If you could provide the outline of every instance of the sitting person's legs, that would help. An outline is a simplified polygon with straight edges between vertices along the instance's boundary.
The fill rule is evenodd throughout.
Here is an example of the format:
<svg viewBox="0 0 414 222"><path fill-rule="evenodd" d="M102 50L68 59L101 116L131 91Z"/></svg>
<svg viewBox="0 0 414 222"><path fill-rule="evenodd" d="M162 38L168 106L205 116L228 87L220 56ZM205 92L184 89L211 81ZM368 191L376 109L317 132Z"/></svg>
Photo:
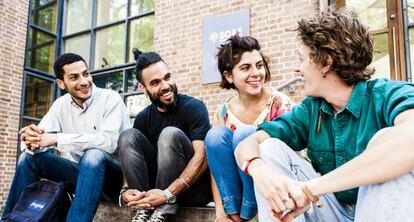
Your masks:
<svg viewBox="0 0 414 222"><path fill-rule="evenodd" d="M157 171L157 150L145 136L138 130L134 128L126 130L121 133L118 142L118 150L122 168L124 175L126 181L130 189L136 189L140 191L146 191L154 187L155 187L155 182Z"/></svg>
<svg viewBox="0 0 414 222"><path fill-rule="evenodd" d="M103 151L98 149L88 149L83 154L79 162L79 173L77 179L75 195L67 217L67 221L92 221L95 214L103 193L103 191L107 191L106 196L111 197L112 200L116 200L116 194L120 189L122 185L122 171L119 162L111 157L110 155Z"/></svg>
<svg viewBox="0 0 414 222"><path fill-rule="evenodd" d="M272 138L266 140L260 144L260 154L263 160L271 166L277 172L297 181L307 181L312 178L320 176L313 168L310 163L303 159L282 141L276 138ZM294 222L304 221L308 222L331 221L352 221L353 217L342 207L333 194L320 196L320 201L322 201L323 207L321 208L313 207L313 213L306 213L295 218ZM268 203L266 199L255 189L256 198L258 206L259 216L259 220L262 222L273 221L270 215Z"/></svg>
<svg viewBox="0 0 414 222"><path fill-rule="evenodd" d="M255 127L239 127L234 133L227 127L221 125L211 128L207 134L205 142L206 146L207 158L209 163L209 167L217 184L223 204L226 215L236 214L240 214L240 217L247 219L253 218L257 213L257 207L253 189L253 182L251 177L242 172L238 167L234 155L234 150L240 142L255 131Z"/></svg>
<svg viewBox="0 0 414 222"><path fill-rule="evenodd" d="M163 190L167 188L175 180L180 176L187 164L194 155L194 150L191 142L184 132L177 128L173 127L166 127L161 133L158 140L158 168L156 188ZM186 206L205 206L211 199L209 174L207 171L196 183L192 185L190 189L182 193L178 198L179 203ZM163 213L171 214L175 214L178 208L178 204L164 204L157 207L157 210Z"/></svg>
<svg viewBox="0 0 414 222"><path fill-rule="evenodd" d="M414 217L414 212L412 209L412 205L414 197L414 171L409 173L398 178L384 183L364 186L359 188L355 217L355 222L372 221L380 222L397 221L411 221ZM371 142L379 135L385 132L388 128L384 128L375 134L368 145L368 149L376 149L375 145L370 147Z"/></svg>
<svg viewBox="0 0 414 222"><path fill-rule="evenodd" d="M239 143L250 135L256 132L256 127L252 126L239 126L237 130L234 132L233 139L233 158L234 164L237 168L238 173L242 182L242 206L240 216L245 219L249 219L254 217L257 213L257 205L255 196L254 191L253 179L248 175L241 171L241 170L237 165L236 161L234 157L234 151Z"/></svg>

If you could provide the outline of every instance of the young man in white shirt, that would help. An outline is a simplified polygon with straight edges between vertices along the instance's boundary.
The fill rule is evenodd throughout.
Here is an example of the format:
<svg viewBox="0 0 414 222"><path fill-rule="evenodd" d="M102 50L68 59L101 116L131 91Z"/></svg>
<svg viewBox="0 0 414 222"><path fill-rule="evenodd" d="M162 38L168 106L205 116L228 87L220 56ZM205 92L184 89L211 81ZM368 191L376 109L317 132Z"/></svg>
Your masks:
<svg viewBox="0 0 414 222"><path fill-rule="evenodd" d="M100 201L102 197L115 200L122 185L122 172L119 161L113 155L117 147L117 140L120 132L130 127L129 119L126 108L119 94L110 90L98 88L94 85L85 60L79 55L67 53L56 59L54 67L58 87L67 91L67 94L57 99L37 126L33 124L25 127L20 130L22 150L23 152L18 161L10 192L3 213L3 218L7 216L14 207L25 187L41 178L57 181L62 181L73 191L75 195L67 217L67 221L92 221ZM74 162L49 152L51 147L68 152L72 155Z"/></svg>

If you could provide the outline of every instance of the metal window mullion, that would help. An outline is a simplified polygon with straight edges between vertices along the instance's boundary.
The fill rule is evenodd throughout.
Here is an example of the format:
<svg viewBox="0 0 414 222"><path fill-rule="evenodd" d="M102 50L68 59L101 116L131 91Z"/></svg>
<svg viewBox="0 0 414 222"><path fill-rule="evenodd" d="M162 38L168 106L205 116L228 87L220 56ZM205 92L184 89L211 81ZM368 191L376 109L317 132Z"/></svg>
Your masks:
<svg viewBox="0 0 414 222"><path fill-rule="evenodd" d="M36 29L45 33L48 35L52 36L53 37L57 37L57 34L46 29L42 27L32 23L31 22L30 27Z"/></svg>
<svg viewBox="0 0 414 222"><path fill-rule="evenodd" d="M89 66L94 68L95 69L94 63L95 53L95 36L97 20L97 1L99 0L93 0L92 11L92 15L91 19L92 19L90 34L90 43L89 62Z"/></svg>
<svg viewBox="0 0 414 222"><path fill-rule="evenodd" d="M404 0L403 3L403 28L404 38L405 54L406 74L407 81L412 81L412 75L411 56L413 56L410 51L409 32L409 28L414 26L414 24L410 24L408 20L408 7L407 0Z"/></svg>
<svg viewBox="0 0 414 222"><path fill-rule="evenodd" d="M131 1L132 0L128 0L127 5L127 10L125 22L125 29L126 27L125 38L126 43L125 46L125 63L128 63L129 55L129 51L128 53L129 47L130 41L129 41L130 23L129 16L130 18Z"/></svg>

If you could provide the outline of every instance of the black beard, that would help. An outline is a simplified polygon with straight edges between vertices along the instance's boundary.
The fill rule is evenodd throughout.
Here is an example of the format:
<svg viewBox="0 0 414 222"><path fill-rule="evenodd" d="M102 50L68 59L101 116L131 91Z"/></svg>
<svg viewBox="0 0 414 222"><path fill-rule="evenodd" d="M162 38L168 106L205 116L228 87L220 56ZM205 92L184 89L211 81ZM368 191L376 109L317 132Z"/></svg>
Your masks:
<svg viewBox="0 0 414 222"><path fill-rule="evenodd" d="M154 97L149 93L148 92L148 96L150 100L156 107L160 109L165 110L168 112L176 108L178 101L178 92L176 84L172 85L171 84L172 92L174 95L174 97L173 102L168 104L164 103L160 100L160 96L158 94L158 97Z"/></svg>

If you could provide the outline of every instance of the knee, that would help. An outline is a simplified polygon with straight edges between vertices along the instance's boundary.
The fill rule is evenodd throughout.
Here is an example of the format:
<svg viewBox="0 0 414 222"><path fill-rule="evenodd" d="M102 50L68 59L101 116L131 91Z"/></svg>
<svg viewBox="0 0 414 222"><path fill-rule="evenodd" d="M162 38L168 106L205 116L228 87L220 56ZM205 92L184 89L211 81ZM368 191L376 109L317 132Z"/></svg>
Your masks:
<svg viewBox="0 0 414 222"><path fill-rule="evenodd" d="M179 138L184 136L185 137L186 137L185 133L183 131L176 127L168 126L162 130L159 136L158 142L158 146L163 145L159 143L161 142L165 144L170 144L175 141Z"/></svg>
<svg viewBox="0 0 414 222"><path fill-rule="evenodd" d="M227 145L231 147L231 142L230 135L232 134L231 130L226 127L222 125L217 125L219 126L215 126L209 130L205 138L205 141L206 149L209 153L209 151L215 152L213 151L218 151L222 149L222 147Z"/></svg>
<svg viewBox="0 0 414 222"><path fill-rule="evenodd" d="M23 167L23 166L27 165L31 165L34 161L35 158L34 155L29 154L25 152L23 152L20 156L17 163L17 168Z"/></svg>
<svg viewBox="0 0 414 222"><path fill-rule="evenodd" d="M107 155L104 151L95 148L91 149L85 150L84 154L83 154L81 159L79 163L79 165L87 166L92 167L99 167L104 165L107 158L108 153Z"/></svg>
<svg viewBox="0 0 414 222"><path fill-rule="evenodd" d="M279 139L275 138L271 138L264 140L259 146L260 154L261 158L266 161L269 160L279 161L285 159L286 155L285 149L288 147L284 142Z"/></svg>
<svg viewBox="0 0 414 222"><path fill-rule="evenodd" d="M234 150L238 144L243 140L245 139L256 131L256 127L252 126L238 126L238 127L234 133L233 138L233 140Z"/></svg>
<svg viewBox="0 0 414 222"><path fill-rule="evenodd" d="M118 139L118 143L117 152L121 155L119 156L125 155L129 155L129 153L128 151L132 148L138 148L138 142L140 137L145 137L140 131L134 128L132 128L122 131Z"/></svg>

